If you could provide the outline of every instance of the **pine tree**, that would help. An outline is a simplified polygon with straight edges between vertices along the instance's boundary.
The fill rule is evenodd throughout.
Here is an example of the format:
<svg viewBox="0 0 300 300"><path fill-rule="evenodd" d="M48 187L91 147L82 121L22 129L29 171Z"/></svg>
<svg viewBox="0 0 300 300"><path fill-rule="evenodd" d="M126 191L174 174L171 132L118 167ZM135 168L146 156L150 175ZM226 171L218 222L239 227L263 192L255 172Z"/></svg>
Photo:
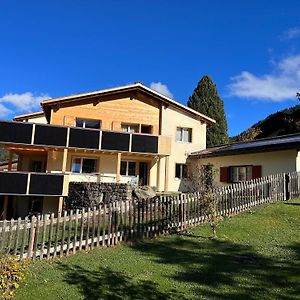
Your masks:
<svg viewBox="0 0 300 300"><path fill-rule="evenodd" d="M188 107L189 107L216 120L216 124L213 125L207 129L207 147L212 147L217 145L224 144L228 143L227 124L226 118L224 110L224 104L218 93L216 86L212 80L209 76L205 75L199 82L191 97L189 97L188 103Z"/></svg>

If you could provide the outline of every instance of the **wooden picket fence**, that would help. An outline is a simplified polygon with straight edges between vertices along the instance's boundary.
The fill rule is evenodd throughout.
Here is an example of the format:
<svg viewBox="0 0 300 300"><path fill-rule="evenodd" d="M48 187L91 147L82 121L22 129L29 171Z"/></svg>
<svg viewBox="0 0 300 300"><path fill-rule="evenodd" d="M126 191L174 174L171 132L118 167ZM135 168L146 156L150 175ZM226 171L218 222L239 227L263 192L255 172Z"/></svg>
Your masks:
<svg viewBox="0 0 300 300"><path fill-rule="evenodd" d="M116 202L102 205L94 209L70 211L65 211L57 216L47 214L35 217L15 220L4 220L0 225L0 252L15 255L20 259L28 258L37 259L56 257L73 254L81 250L89 250L101 246L112 246L125 241L143 238L151 238L163 234L184 230L188 227L204 223L208 218L207 213L200 192L173 196L161 196L154 199L149 199L141 201ZM237 214L260 204L287 200L291 198L300 196L300 174L293 173L275 175L223 187L216 190L215 195L217 199L217 211L219 216L229 216Z"/></svg>

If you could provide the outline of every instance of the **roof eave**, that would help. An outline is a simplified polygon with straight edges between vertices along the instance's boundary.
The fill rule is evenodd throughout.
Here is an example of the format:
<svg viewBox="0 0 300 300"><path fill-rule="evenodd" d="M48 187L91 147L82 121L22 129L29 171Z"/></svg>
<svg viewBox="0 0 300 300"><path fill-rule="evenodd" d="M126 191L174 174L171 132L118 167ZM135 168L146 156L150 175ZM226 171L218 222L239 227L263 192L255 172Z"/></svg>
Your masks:
<svg viewBox="0 0 300 300"><path fill-rule="evenodd" d="M45 100L41 103L42 107L45 112L45 115L48 115L46 111L51 107L57 105L61 103L71 102L75 102L81 100L85 100L99 96L106 96L114 94L119 94L127 92L130 92L134 90L138 90L147 93L163 102L178 108L178 109L183 110L188 113L198 118L206 123L210 126L217 122L213 119L208 117L196 111L181 104L176 101L153 90L139 83L122 87L110 89L88 93L81 94Z"/></svg>
<svg viewBox="0 0 300 300"><path fill-rule="evenodd" d="M267 152L289 150L295 149L296 150L300 148L300 142L294 142L296 143L275 144L267 146L261 147L253 147L245 149L227 150L213 152L209 153L197 154L191 154L188 159L195 159L210 158L224 156L226 156L248 154Z"/></svg>

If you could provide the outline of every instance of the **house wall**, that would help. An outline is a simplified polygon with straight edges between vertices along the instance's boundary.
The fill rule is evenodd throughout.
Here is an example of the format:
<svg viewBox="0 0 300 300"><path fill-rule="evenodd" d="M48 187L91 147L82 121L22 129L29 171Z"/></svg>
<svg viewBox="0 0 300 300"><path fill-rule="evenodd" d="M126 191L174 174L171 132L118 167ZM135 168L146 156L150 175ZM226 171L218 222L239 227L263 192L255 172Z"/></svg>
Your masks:
<svg viewBox="0 0 300 300"><path fill-rule="evenodd" d="M221 167L235 166L252 165L261 165L262 177L274 174L282 173L287 172L293 172L297 170L297 167L299 172L299 156L298 159L298 167L297 164L297 156L298 152L295 150L286 150L284 151L277 151L260 153L246 154L235 155L218 157L205 158L201 159L191 159L188 161L192 164L198 163L202 165L211 164L217 169L218 173L216 176L216 183L223 185L227 183L220 183L220 176L219 172Z"/></svg>
<svg viewBox="0 0 300 300"><path fill-rule="evenodd" d="M48 123L46 117L43 115L39 116L29 116L26 118L19 120L17 117L16 120L19 121L31 123L43 124L47 124Z"/></svg>
<svg viewBox="0 0 300 300"><path fill-rule="evenodd" d="M101 120L102 130L121 130L121 123L152 125L152 134L160 135L167 140L160 140L159 145L159 153L170 153L170 158L150 156L147 158L139 156L131 156L127 159L138 161L145 160L149 162L149 184L156 187L161 191L167 190L172 191L183 191L181 182L186 180L175 179L175 167L176 163L185 163L190 152L197 150L205 149L206 145L206 124L202 122L194 116L177 109L171 105L165 105L161 102L153 98L139 94L134 93L118 99L117 96L100 98L92 98L88 100L79 100L75 102L63 103L51 110L50 124L57 125L75 126L76 117L81 118ZM94 153L73 152L69 151L66 170L70 173L71 167L72 157L76 156L99 157L99 162L98 173L114 181L116 176L117 153L106 154ZM61 172L63 160L63 152L57 149L48 152L47 166L46 168L48 172ZM192 129L192 143L176 142L176 131L177 127L186 127ZM121 182L128 182L130 178L121 177ZM171 139L171 145L170 147L167 138ZM122 159L126 159L126 157L122 154ZM78 180L80 180L79 175L76 175Z"/></svg>
<svg viewBox="0 0 300 300"><path fill-rule="evenodd" d="M102 101L96 104L83 102L81 101L77 103L65 104L57 110L52 110L51 119L51 124L59 125L74 126L76 118L96 119L101 121L102 130L121 130L121 123L138 124L153 125L153 134L159 135L159 117L160 105L157 100L152 99L140 96L139 99L129 97L118 99L113 98L108 100Z"/></svg>
<svg viewBox="0 0 300 300"><path fill-rule="evenodd" d="M29 207L30 203L29 197L19 196L15 196L14 204L15 208L15 213L17 217L25 218L28 214Z"/></svg>
<svg viewBox="0 0 300 300"><path fill-rule="evenodd" d="M18 171L24 171L28 172L31 171L31 166L32 162L36 161L40 161L44 163L46 166L47 158L47 154L36 154L32 153L31 155L30 151L28 154L23 154L19 155L18 166Z"/></svg>
<svg viewBox="0 0 300 300"><path fill-rule="evenodd" d="M45 116L40 116L38 117L34 117L28 118L28 121L27 122L31 123L46 124L48 123Z"/></svg>
<svg viewBox="0 0 300 300"><path fill-rule="evenodd" d="M49 172L60 172L62 171L63 157L63 152L61 151L48 151L47 164L46 171Z"/></svg>
<svg viewBox="0 0 300 300"><path fill-rule="evenodd" d="M182 112L172 107L162 108L162 129L161 134L173 137L172 138L171 147L172 151L169 160L168 185L168 191L184 191L184 184L180 181L186 181L186 179L180 180L175 178L175 167L176 163L186 163L187 157L192 151L201 150L206 148L206 124L201 122L200 120L197 120ZM177 127L183 127L192 128L192 142L188 143L176 142L176 133ZM163 184L164 180L164 173L166 162L166 158L161 160L161 165L160 167L161 171L159 183L160 183L159 189L164 190Z"/></svg>
<svg viewBox="0 0 300 300"><path fill-rule="evenodd" d="M42 210L42 214L48 214L53 213L57 214L59 207L59 197L44 197L43 200Z"/></svg>
<svg viewBox="0 0 300 300"><path fill-rule="evenodd" d="M98 182L102 181L107 182L116 182L117 162L117 153L108 154L98 153L87 153L83 151L69 151L67 157L66 172L70 173L70 181L81 182L79 181L90 182ZM121 154L121 160L134 161L137 163L137 177L139 170L139 162L148 162L148 171L149 185L153 186L157 186L157 160L150 156L148 157L143 157L136 155L131 155ZM72 162L75 157L80 157L93 158L98 160L97 169L97 173L101 175L97 176L90 174L78 174L72 173ZM63 151L49 151L48 156L47 171L56 173L57 172L61 172L62 168L63 160ZM120 176L120 183L127 183L131 181L131 176Z"/></svg>
<svg viewBox="0 0 300 300"><path fill-rule="evenodd" d="M28 216L30 205L30 197L26 196L14 196L13 199L9 199L14 202L14 218L19 217L23 218L27 216ZM57 214L58 211L59 197L48 197L44 196L42 200L42 209L41 213L44 214L48 214L53 213Z"/></svg>

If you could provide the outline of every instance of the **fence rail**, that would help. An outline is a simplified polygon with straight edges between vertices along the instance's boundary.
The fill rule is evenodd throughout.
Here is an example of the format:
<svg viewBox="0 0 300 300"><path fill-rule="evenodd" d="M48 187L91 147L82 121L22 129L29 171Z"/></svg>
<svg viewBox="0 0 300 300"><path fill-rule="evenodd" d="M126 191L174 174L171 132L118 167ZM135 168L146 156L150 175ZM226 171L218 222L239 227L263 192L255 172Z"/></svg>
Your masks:
<svg viewBox="0 0 300 300"><path fill-rule="evenodd" d="M141 201L119 202L104 204L97 208L64 212L56 217L52 214L22 219L3 220L0 224L0 252L17 255L19 259L29 258L36 259L41 259L73 254L77 251L93 249L94 247L115 245L124 241L142 238L148 238L171 232L183 230L188 227L200 224L208 220L207 212L200 193L192 193L173 196L161 196L155 199L149 199ZM216 190L217 206L217 212L219 216L228 216L240 213L252 207L265 203L281 201L300 196L300 174L296 173L275 175L223 187Z"/></svg>

